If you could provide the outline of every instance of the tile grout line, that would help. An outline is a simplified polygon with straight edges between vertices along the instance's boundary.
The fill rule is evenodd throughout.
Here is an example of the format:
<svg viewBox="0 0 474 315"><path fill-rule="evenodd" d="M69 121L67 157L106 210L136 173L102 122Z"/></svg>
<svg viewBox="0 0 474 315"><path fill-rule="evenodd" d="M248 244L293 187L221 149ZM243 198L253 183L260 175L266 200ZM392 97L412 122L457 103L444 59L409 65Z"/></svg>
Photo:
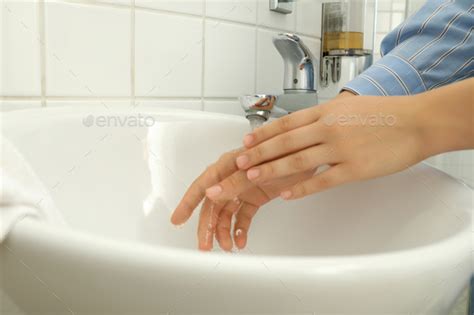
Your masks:
<svg viewBox="0 0 474 315"><path fill-rule="evenodd" d="M297 12L298 2L296 1L292 3L294 3L293 10L294 8L294 18L293 27L293 31L296 35L297 31L297 27L298 23L297 21L298 17ZM301 35L304 35L302 32Z"/></svg>
<svg viewBox="0 0 474 315"><path fill-rule="evenodd" d="M205 47L206 27L207 20L212 20L225 22L230 24L251 26L255 29L254 56L255 60L254 73L254 91L256 91L258 83L257 80L258 74L257 69L258 65L258 34L259 30L268 30L275 31L279 29L260 25L258 16L259 6L256 6L256 18L254 23L242 23L235 21L230 21L223 18L208 18L206 10L206 0L203 0L203 12L201 16L202 22L202 62L201 77L202 81L201 88L201 109L205 110L205 100L224 100L235 99L235 97L223 97L219 98L211 97L205 97L205 85L206 81L205 74L205 63L206 51ZM46 66L47 61L46 32L46 0L37 0L40 6L38 12L38 23L40 24L41 54L41 95L40 99L43 107L47 106L48 100L67 100L74 99L74 96L67 96L51 97L47 95L47 89ZM127 8L131 10L130 43L130 57L131 61L130 70L130 97L132 102L136 100L136 70L135 66L136 52L136 9L135 0L130 0L130 6L110 5L105 6L114 7ZM142 99L166 100L167 99L190 99L185 97L165 97L143 98ZM7 96L2 98L0 95L0 99L16 99L21 100L34 99L33 97ZM89 4L94 5L97 3L85 3L78 1L63 1L64 3L75 4ZM94 100L92 99L100 100L101 96L95 96L92 98L83 98L81 99ZM295 9L295 19L293 26L295 32L297 23ZM174 12L168 12L172 15L181 15ZM110 99L117 99L124 100L120 98L108 97ZM317 39L314 35L309 37Z"/></svg>
<svg viewBox="0 0 474 315"><path fill-rule="evenodd" d="M256 10L255 29L255 33L254 62L254 94L258 93L257 89L258 83L257 85L258 73L258 46L259 25L259 19L258 15L259 11L259 4L256 0Z"/></svg>
<svg viewBox="0 0 474 315"><path fill-rule="evenodd" d="M201 69L201 110L205 112L205 80L206 82L205 70L206 48L205 50L206 36L206 13L207 15L206 6L206 0L202 0L202 6L203 4L202 13L202 33L201 37L202 39L201 46L202 44L201 51L202 56Z"/></svg>
<svg viewBox="0 0 474 315"><path fill-rule="evenodd" d="M38 22L40 42L40 73L41 103L42 108L47 106L46 95L46 83L47 85L46 76L46 34L45 25L46 21L45 16L45 0L38 0Z"/></svg>
<svg viewBox="0 0 474 315"><path fill-rule="evenodd" d="M187 17L189 18L202 19L202 15L190 13L175 11L153 8L148 8L135 5L135 11L147 11L153 13ZM75 0L62 0L63 3L72 4L76 4L88 6L110 7L118 9L126 9L129 7L126 5L108 3L94 2ZM217 17L207 17L206 15L205 20L220 22L242 26L249 26L254 27L256 23L245 22L241 21L229 20ZM293 30L257 24L259 29L276 32L283 32L294 31L294 24L293 26ZM301 33L301 34L314 39L319 39L321 38L308 33ZM203 7L205 11L205 0L201 0L204 1Z"/></svg>
<svg viewBox="0 0 474 315"><path fill-rule="evenodd" d="M170 101L176 100L185 101L229 101L235 101L236 97L229 96L227 97L212 97L214 96L205 97L195 96L197 97L188 96L136 96L135 99L138 100ZM64 102L73 101L96 101L100 102L101 100L114 101L125 101L130 100L130 96L46 96L45 99L47 101L66 101ZM23 101L32 100L39 101L43 98L40 96L0 96L0 101Z"/></svg>
<svg viewBox="0 0 474 315"><path fill-rule="evenodd" d="M135 46L136 41L135 37L136 33L136 27L135 4L135 0L130 0L131 2L130 15L131 13L130 22L130 78L130 88L131 106L135 106L136 90L136 63L135 65L136 44Z"/></svg>

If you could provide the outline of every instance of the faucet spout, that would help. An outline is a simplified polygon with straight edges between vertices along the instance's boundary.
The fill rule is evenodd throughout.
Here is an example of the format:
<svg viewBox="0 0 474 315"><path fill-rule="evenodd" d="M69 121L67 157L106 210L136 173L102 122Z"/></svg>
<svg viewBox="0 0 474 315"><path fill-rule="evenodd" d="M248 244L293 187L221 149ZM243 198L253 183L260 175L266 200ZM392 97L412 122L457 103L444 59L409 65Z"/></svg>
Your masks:
<svg viewBox="0 0 474 315"><path fill-rule="evenodd" d="M274 45L284 60L285 71L284 78L284 93L279 95L272 95L262 94L241 96L239 99L246 117L250 122L265 121L272 117L279 117L301 109L316 105L318 102L317 92L315 88L315 65L318 65L310 51L297 35L287 33L276 36L273 40Z"/></svg>

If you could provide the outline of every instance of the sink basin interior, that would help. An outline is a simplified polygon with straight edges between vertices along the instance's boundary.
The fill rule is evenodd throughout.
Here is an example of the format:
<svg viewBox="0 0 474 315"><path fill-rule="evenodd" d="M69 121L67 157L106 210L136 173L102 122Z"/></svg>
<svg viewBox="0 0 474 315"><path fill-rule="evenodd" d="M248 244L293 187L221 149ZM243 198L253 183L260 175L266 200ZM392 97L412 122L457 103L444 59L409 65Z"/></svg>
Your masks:
<svg viewBox="0 0 474 315"><path fill-rule="evenodd" d="M10 122L6 121L5 135L15 142L49 189L57 205L72 228L119 240L190 249L196 248L196 213L182 229L175 229L169 222L170 214L188 185L198 175L224 152L240 146L243 135L249 131L248 123L244 118L190 112L178 115L162 112L146 113L156 119L153 127L85 127L82 121L84 115L51 110L52 114L39 119L19 120L14 122L19 128L8 128ZM277 199L260 210L252 224L248 245L252 254L310 256L378 254L410 249L431 244L451 237L468 226L469 220L464 210L472 203L458 183L444 174L422 164L409 170L383 178L347 185L297 201L287 202ZM128 115L119 111L113 115ZM108 113L94 112L94 116Z"/></svg>

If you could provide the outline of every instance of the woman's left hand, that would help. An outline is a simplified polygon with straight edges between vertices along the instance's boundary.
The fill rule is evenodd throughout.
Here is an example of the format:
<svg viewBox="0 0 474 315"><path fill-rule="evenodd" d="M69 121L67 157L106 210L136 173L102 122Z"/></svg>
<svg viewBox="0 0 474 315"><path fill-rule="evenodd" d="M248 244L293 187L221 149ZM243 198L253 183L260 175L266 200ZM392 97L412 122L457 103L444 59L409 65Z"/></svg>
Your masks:
<svg viewBox="0 0 474 315"><path fill-rule="evenodd" d="M349 182L377 177L394 173L404 169L426 158L422 149L423 145L418 125L420 105L416 96L392 97L356 96L344 98L339 98L324 104L293 113L255 130L244 138L244 144L247 150L240 153L236 160L239 169L246 171L247 178L257 185L280 178L307 171L323 165L329 165L328 169L281 192L281 197L285 199L296 199L328 189ZM215 201L228 200L242 192L227 178L221 182L207 190L207 197Z"/></svg>

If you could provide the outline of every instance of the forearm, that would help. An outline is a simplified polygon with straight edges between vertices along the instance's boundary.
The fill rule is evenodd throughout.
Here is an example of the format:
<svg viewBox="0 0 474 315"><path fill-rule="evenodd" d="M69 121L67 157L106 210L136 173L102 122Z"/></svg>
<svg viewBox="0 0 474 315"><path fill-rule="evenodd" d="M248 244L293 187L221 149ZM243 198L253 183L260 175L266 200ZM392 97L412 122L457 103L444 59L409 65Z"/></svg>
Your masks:
<svg viewBox="0 0 474 315"><path fill-rule="evenodd" d="M469 79L415 96L413 97L419 108L417 115L421 134L425 148L423 148L424 153L427 157L441 153L451 151L470 149L474 149L474 128L473 124L474 108L474 79Z"/></svg>

